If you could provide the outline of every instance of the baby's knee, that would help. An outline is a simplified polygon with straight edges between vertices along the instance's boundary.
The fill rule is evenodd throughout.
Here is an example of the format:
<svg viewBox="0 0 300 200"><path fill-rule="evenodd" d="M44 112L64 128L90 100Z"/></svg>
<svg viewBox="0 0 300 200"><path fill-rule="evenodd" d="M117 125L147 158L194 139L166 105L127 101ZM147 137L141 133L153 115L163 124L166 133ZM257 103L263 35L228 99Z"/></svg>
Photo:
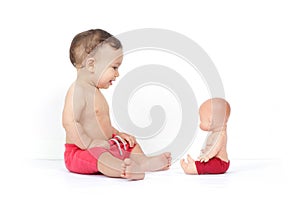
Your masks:
<svg viewBox="0 0 300 200"><path fill-rule="evenodd" d="M137 153L143 153L142 149L139 143L135 143L133 147L132 148L131 153L134 153L132 152Z"/></svg>

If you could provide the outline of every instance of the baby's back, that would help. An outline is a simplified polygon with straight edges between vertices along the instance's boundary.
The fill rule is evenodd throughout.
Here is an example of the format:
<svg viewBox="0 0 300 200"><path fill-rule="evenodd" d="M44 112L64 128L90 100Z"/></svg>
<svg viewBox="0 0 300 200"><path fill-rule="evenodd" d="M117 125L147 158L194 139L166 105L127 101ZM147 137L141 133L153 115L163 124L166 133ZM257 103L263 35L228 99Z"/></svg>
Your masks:
<svg viewBox="0 0 300 200"><path fill-rule="evenodd" d="M70 86L70 88L67 93L65 103L63 114L63 122L66 132L67 143L74 143L73 138L80 138L81 134L85 134L92 139L107 139L112 130L109 118L109 113L108 106L104 97L97 88L90 86L85 86L75 83ZM76 131L78 135L76 136L72 133L66 129L65 124L74 124L76 129L81 129L81 131Z"/></svg>

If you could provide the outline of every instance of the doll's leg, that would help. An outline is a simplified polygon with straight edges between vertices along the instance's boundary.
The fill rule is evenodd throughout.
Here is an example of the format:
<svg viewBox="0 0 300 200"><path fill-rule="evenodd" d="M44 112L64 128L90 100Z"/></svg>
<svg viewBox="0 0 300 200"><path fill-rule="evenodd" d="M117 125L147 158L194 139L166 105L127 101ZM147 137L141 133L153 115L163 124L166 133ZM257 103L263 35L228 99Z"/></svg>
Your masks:
<svg viewBox="0 0 300 200"><path fill-rule="evenodd" d="M192 159L190 155L187 155L187 161L186 163L185 159L181 159L180 163L183 170L186 174L194 174L192 175L198 174L197 171L195 163L195 160Z"/></svg>

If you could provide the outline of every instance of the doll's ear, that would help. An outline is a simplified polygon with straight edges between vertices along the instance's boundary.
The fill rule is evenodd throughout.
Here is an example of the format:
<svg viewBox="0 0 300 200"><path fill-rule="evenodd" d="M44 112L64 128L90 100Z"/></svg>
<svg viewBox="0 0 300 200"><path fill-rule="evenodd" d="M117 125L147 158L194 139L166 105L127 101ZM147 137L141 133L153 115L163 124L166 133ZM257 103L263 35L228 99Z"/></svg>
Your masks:
<svg viewBox="0 0 300 200"><path fill-rule="evenodd" d="M93 58L88 58L86 62L86 64L87 70L91 72L92 73L96 72L95 71L95 59Z"/></svg>

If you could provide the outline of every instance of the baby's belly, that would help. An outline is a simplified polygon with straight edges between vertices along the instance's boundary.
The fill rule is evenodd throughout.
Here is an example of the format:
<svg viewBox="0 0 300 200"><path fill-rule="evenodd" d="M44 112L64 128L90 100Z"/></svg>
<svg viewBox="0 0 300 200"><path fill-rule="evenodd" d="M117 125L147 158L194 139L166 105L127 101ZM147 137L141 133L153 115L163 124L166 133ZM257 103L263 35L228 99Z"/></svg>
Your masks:
<svg viewBox="0 0 300 200"><path fill-rule="evenodd" d="M83 128L88 136L92 138L93 139L103 139L103 140L111 138L112 134L112 128L111 126L103 127L103 128L98 125L98 123L94 123L90 122L91 123L87 123L83 124Z"/></svg>

